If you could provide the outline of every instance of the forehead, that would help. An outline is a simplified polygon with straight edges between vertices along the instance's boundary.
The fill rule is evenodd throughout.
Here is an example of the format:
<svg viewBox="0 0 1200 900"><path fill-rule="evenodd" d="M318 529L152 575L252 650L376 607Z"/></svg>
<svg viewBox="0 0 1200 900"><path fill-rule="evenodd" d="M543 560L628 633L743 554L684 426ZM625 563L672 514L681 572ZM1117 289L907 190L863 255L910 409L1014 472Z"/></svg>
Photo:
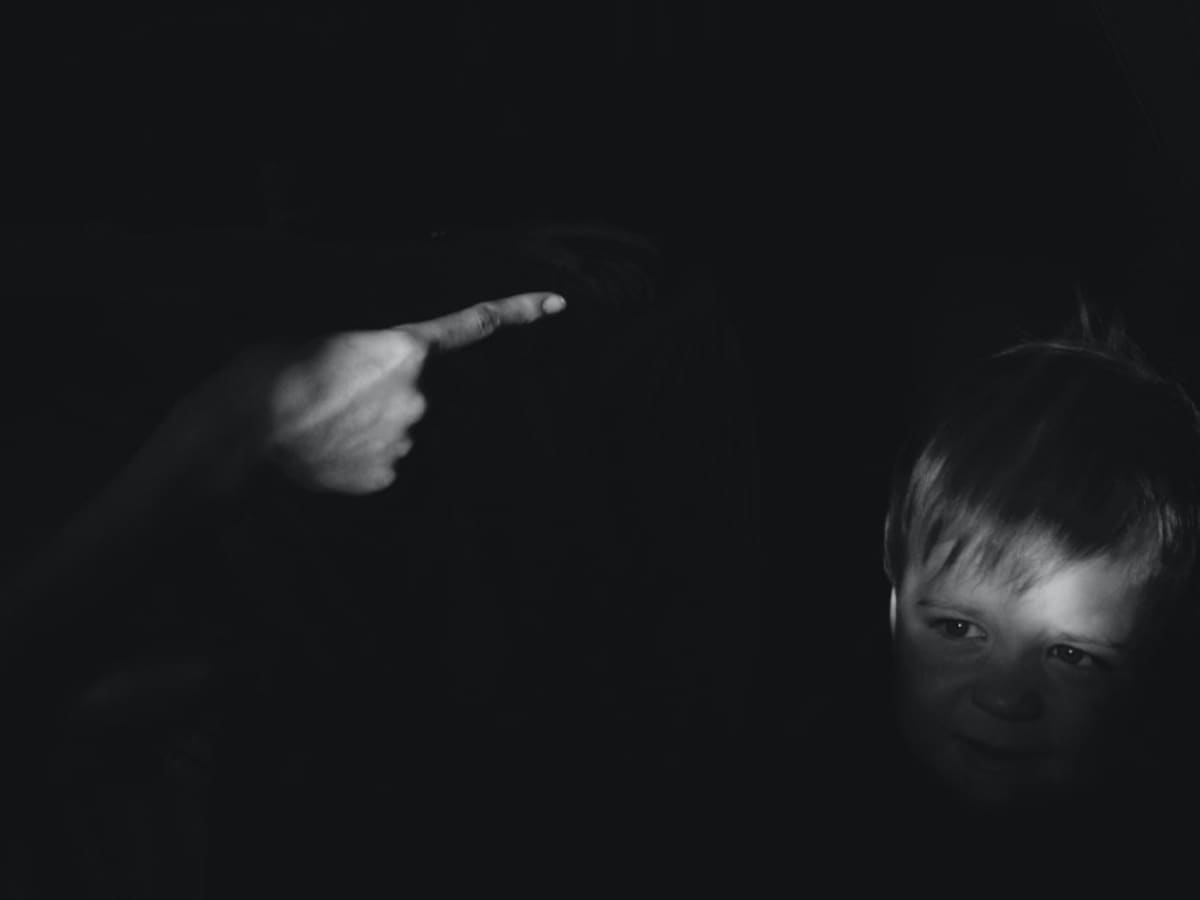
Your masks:
<svg viewBox="0 0 1200 900"><path fill-rule="evenodd" d="M1097 628L1131 630L1144 605L1144 582L1134 565L1108 556L1079 561L1067 561L1046 556L1027 560L1025 569L1031 576L1019 583L998 573L986 573L967 565L940 567L937 557L949 551L942 550L933 552L928 563L914 568L911 579L906 577L905 591L921 599L973 609L1028 611L1047 616L1066 627L1090 630Z"/></svg>

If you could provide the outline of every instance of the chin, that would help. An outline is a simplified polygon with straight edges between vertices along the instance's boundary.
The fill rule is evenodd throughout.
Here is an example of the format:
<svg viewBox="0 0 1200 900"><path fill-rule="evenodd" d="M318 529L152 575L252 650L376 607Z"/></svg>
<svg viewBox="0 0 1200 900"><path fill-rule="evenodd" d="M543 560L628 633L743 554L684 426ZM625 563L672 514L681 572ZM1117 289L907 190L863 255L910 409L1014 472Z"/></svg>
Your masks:
<svg viewBox="0 0 1200 900"><path fill-rule="evenodd" d="M950 739L933 748L927 746L918 756L956 803L985 815L1000 814L1034 808L1072 792L1072 781L1068 775L1069 769L1058 757L1048 753L1042 758L1013 760L982 757L958 741Z"/></svg>
<svg viewBox="0 0 1200 900"><path fill-rule="evenodd" d="M960 775L952 790L962 803L980 812L1001 814L1035 807L1046 801L1057 792L1053 783L1030 780L1018 780L984 777L973 775Z"/></svg>

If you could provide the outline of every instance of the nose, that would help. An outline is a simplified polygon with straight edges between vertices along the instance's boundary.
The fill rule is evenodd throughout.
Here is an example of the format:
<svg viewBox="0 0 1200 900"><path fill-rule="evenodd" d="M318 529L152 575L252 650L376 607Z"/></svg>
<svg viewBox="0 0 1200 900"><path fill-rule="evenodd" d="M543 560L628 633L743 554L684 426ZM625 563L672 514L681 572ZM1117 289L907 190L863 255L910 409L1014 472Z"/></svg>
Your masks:
<svg viewBox="0 0 1200 900"><path fill-rule="evenodd" d="M975 705L996 718L1011 722L1029 722L1040 718L1044 711L1044 699L1038 677L1031 667L1018 661L1006 661L989 667L972 686L972 699Z"/></svg>

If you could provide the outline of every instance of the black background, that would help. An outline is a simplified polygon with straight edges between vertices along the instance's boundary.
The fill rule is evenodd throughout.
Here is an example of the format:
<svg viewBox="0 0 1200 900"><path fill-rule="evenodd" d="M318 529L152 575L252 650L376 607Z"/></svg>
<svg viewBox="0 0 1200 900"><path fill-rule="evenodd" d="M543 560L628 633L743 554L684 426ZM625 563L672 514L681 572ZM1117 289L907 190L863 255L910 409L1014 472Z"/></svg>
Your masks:
<svg viewBox="0 0 1200 900"><path fill-rule="evenodd" d="M1090 294L1120 298L1136 323L1139 305L1156 307L1135 335L1154 345L1185 301L1135 299L1136 286L1162 297L1187 280L1191 219L1194 60L1187 53L1194 20L1185 4L1156 4L1152 11L1063 0L986 9L945 2L812 10L791 17L766 4L593 2L415 5L389 11L351 4L198 4L162 10L123 4L80 13L45 8L8 19L4 220L14 227L75 225L154 233L189 227L256 227L283 222L293 231L341 238L416 235L447 223L500 222L527 215L594 216L683 235L709 251L757 371L769 430L783 429L787 394L819 388L808 367L836 375L844 390L832 400L878 421L893 404L870 399L898 385L883 361L901 353L901 379L933 367L900 347L965 347L988 323L1056 306L1078 281ZM1163 365L1189 365L1172 346ZM938 328L954 338L926 340Z"/></svg>
<svg viewBox="0 0 1200 900"><path fill-rule="evenodd" d="M756 416L761 451L764 560L758 695L787 717L794 683L831 664L860 621L845 610L887 598L879 551L888 467L913 399L966 360L1028 334L1050 335L1068 318L1078 291L1123 314L1154 362L1196 388L1194 210L1197 164L1195 13L1183 4L1116 2L797 4L600 1L398 4L389 11L352 4L105 6L80 14L46 6L8 21L3 219L11 236L154 234L240 229L340 241L419 238L436 229L533 217L601 219L670 236L707 258L749 364L744 403ZM18 302L5 329L13 371L38 370L47 345L70 370L72 347L88 357L88 327L114 312L94 305L76 326Z"/></svg>
<svg viewBox="0 0 1200 900"><path fill-rule="evenodd" d="M4 219L15 229L72 226L155 234L185 228L281 228L340 239L414 236L448 224L505 222L520 216L596 217L682 236L709 254L752 363L778 512L792 520L805 507L798 474L838 465L833 482L874 492L898 422L898 399L948 366L1023 333L1054 331L1077 289L1120 305L1161 366L1191 378L1190 309L1195 61L1189 51L1195 18L1185 4L1097 4L1060 0L990 8L935 2L812 9L791 17L769 4L601 2L407 5L390 11L352 4L198 4L162 10L123 4L80 13L44 8L9 18ZM858 547L875 525L851 525Z"/></svg>

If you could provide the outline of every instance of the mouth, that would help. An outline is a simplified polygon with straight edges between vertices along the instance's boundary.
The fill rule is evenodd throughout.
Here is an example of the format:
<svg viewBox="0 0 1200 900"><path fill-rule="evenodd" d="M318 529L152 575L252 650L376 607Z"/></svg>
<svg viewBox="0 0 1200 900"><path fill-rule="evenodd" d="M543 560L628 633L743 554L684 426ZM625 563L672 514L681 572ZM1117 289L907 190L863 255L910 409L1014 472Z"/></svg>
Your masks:
<svg viewBox="0 0 1200 900"><path fill-rule="evenodd" d="M1050 756L1049 751L1041 748L994 744L962 735L956 735L956 741L967 760L977 767L990 771L1021 771L1036 765Z"/></svg>

